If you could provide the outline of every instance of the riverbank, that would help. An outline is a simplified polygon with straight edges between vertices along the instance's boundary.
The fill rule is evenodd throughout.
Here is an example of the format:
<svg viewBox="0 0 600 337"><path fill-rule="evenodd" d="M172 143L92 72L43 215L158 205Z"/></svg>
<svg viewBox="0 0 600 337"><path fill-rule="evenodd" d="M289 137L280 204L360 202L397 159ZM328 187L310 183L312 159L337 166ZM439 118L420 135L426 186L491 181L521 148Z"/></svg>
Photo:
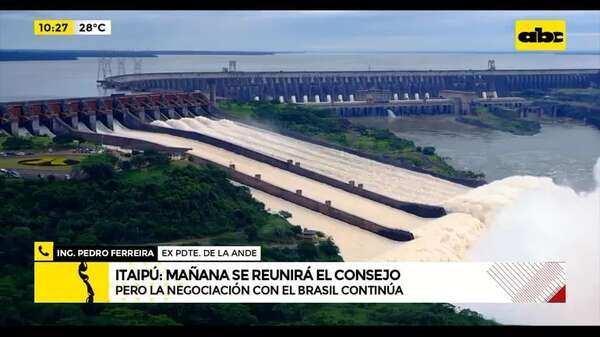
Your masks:
<svg viewBox="0 0 600 337"><path fill-rule="evenodd" d="M517 135L533 135L539 132L541 127L540 123L536 121L524 120L520 119L519 111L501 108L493 108L479 107L473 110L473 114L466 115L457 117L455 121L459 122L485 128L506 132Z"/></svg>
<svg viewBox="0 0 600 337"><path fill-rule="evenodd" d="M527 90L515 92L515 94L532 100L534 104L544 107L554 105L557 110L557 116L572 118L593 126L600 129L600 88L561 88L563 89L539 90Z"/></svg>
<svg viewBox="0 0 600 337"><path fill-rule="evenodd" d="M455 178L476 181L483 178L483 174L470 171L462 171L454 168L435 152L435 147L427 146L417 146L414 142L396 136L387 129L361 126L350 123L347 119L340 118L332 111L325 109L313 108L296 105L265 102L250 102L220 101L219 108L238 119L254 123L258 122L276 131L283 131L288 135L296 134L304 140L312 140L323 145L330 144L335 148L348 151L356 154L363 153L371 159L384 161L395 161L407 168L413 167L416 171L427 172L443 177Z"/></svg>

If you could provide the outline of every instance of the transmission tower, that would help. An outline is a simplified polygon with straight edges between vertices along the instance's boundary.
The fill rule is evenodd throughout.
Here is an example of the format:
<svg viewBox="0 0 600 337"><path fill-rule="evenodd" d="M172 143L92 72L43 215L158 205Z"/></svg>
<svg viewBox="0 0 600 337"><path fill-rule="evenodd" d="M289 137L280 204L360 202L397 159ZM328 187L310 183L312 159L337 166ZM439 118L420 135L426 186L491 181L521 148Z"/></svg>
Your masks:
<svg viewBox="0 0 600 337"><path fill-rule="evenodd" d="M118 62L118 66L117 75L123 75L126 73L125 60L124 58L120 58L116 61Z"/></svg>
<svg viewBox="0 0 600 337"><path fill-rule="evenodd" d="M111 62L111 58L110 58L103 57L98 59L98 65L97 80L103 80L107 78L108 77L112 76Z"/></svg>
<svg viewBox="0 0 600 337"><path fill-rule="evenodd" d="M134 71L132 71L136 74L138 74L142 72L142 59L140 58L135 58L133 59L134 65Z"/></svg>

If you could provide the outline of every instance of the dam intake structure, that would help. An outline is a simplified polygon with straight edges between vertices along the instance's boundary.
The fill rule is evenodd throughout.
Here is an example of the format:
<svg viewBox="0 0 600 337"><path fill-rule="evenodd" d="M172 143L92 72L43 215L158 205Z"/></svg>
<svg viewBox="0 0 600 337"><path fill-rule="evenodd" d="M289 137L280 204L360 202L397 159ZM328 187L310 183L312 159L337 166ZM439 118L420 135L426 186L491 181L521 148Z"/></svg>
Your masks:
<svg viewBox="0 0 600 337"><path fill-rule="evenodd" d="M203 93L196 91L194 92L176 92L142 93L130 95L116 94L109 96L10 102L0 103L0 128L11 135L18 136L25 131L32 135L40 135L42 125L55 134L68 133L73 129L78 130L81 121L89 131L96 132L96 121L102 121L109 129L113 129L113 122L115 118L125 123L132 116L143 123L147 121L211 114L209 102ZM65 128L65 124L71 128Z"/></svg>

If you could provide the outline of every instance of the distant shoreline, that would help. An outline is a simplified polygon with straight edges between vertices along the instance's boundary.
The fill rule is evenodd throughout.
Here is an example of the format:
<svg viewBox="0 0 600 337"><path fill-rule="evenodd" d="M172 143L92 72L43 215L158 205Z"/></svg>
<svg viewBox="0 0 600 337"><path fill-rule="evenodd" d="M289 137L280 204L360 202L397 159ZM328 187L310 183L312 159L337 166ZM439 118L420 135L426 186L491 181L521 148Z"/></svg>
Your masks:
<svg viewBox="0 0 600 337"><path fill-rule="evenodd" d="M0 50L0 61L46 61L69 60L76 60L80 58L91 57L138 57L142 58L155 57L162 55L230 55L234 56L241 55L271 55L291 52L256 51L188 51L184 50L178 51L121 51L99 50ZM301 52L293 52L296 53L303 53Z"/></svg>
<svg viewBox="0 0 600 337"><path fill-rule="evenodd" d="M203 55L236 56L261 56L281 54L530 54L535 52L495 51L208 51L174 50L140 51L106 50L44 50L22 49L0 49L0 62L5 61L46 61L69 60L76 60L80 58L93 57L138 57L142 58L157 57L161 55ZM570 51L558 53L554 52L550 54L575 55L600 55L600 51ZM537 52L539 54L548 54L548 52Z"/></svg>

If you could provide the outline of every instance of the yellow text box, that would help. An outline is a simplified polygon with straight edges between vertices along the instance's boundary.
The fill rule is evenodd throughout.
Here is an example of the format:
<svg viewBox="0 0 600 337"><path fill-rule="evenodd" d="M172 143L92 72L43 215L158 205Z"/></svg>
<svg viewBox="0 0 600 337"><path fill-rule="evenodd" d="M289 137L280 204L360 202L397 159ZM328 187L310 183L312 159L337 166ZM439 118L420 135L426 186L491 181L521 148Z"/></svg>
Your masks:
<svg viewBox="0 0 600 337"><path fill-rule="evenodd" d="M74 35L74 20L66 19L61 19L59 20L34 20L34 35Z"/></svg>
<svg viewBox="0 0 600 337"><path fill-rule="evenodd" d="M567 37L565 20L516 20L515 25L515 49L519 51L557 51L566 50Z"/></svg>

